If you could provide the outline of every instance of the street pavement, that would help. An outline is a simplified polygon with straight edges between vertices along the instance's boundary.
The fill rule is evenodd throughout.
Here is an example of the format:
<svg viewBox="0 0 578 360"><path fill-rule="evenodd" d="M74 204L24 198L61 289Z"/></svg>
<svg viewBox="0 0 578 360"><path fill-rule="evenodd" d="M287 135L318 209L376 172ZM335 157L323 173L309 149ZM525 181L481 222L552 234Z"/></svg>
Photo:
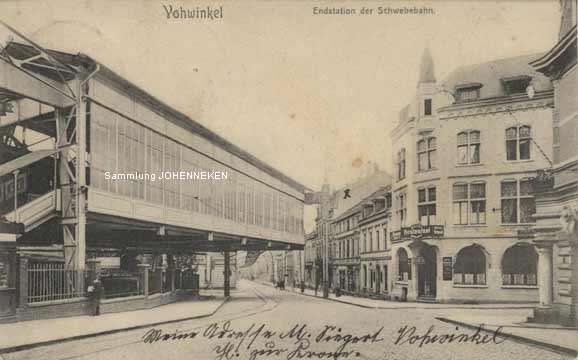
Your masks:
<svg viewBox="0 0 578 360"><path fill-rule="evenodd" d="M139 359L182 359L203 360L318 359L402 360L409 359L489 359L526 360L571 359L572 357L546 349L504 338L500 332L486 333L437 320L436 317L449 317L457 311L466 311L474 317L489 313L493 316L511 316L516 312L527 312L522 309L371 309L305 296L289 291L279 291L267 286L241 280L232 300L224 304L216 314L211 317L180 322L45 346L1 355L3 359Z"/></svg>
<svg viewBox="0 0 578 360"><path fill-rule="evenodd" d="M534 309L537 303L510 303L492 304L488 303L472 304L462 304L456 303L454 304L418 302L406 302L382 300L344 295L338 297L333 293L328 293L329 300L356 305L361 307L381 309L397 309L401 308L410 309L494 309ZM317 292L307 288L301 293L300 289L294 288L287 288L290 290L308 296L323 297L323 292L321 288ZM274 286L269 283L264 282L259 283L269 286Z"/></svg>
<svg viewBox="0 0 578 360"><path fill-rule="evenodd" d="M209 316L218 311L225 301L222 290L205 291L201 298L194 297L170 304L149 309L106 314L98 316L81 316L18 322L0 325L0 334L11 334L7 336L0 336L0 354L13 349L27 348L34 344L43 343L53 343L72 338L79 338L125 331L129 329L143 328L155 324L165 323Z"/></svg>

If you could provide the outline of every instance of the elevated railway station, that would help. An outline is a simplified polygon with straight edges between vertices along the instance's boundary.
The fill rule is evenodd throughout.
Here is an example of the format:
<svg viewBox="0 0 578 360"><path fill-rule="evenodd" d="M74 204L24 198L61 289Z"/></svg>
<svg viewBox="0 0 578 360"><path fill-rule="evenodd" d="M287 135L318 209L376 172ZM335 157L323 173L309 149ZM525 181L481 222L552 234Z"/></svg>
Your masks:
<svg viewBox="0 0 578 360"><path fill-rule="evenodd" d="M198 253L221 252L224 293L229 295L231 257L239 250L254 254L267 250L299 250L304 246L303 211L305 187L152 95L89 56L44 49L7 25L15 40L0 45L0 321L82 314L86 311L86 286L96 278L113 278L104 284L108 310L151 307L175 300L190 275L182 271ZM226 173L226 178L207 180L158 179L163 172L202 172ZM112 181L110 173L136 174L130 179ZM154 182L138 175L158 174ZM112 259L118 259L113 271L106 266ZM121 306L114 302L115 295L125 298Z"/></svg>

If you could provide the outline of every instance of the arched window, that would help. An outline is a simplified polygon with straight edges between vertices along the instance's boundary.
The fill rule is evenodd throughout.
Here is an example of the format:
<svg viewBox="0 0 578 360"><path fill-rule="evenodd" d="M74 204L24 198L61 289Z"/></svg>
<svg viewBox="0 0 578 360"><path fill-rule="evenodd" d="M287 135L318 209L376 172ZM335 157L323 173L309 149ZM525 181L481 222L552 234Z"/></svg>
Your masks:
<svg viewBox="0 0 578 360"><path fill-rule="evenodd" d="M533 286L537 285L537 269L538 255L532 246L527 244L517 244L507 249L504 254L501 261L502 271L502 277L503 285L522 285Z"/></svg>
<svg viewBox="0 0 578 360"><path fill-rule="evenodd" d="M457 255L454 267L454 284L477 285L486 285L486 257L482 248L476 245L472 245L460 250Z"/></svg>
<svg viewBox="0 0 578 360"><path fill-rule="evenodd" d="M506 129L506 146L507 160L528 160L531 156L530 152L531 132L531 126L517 126Z"/></svg>
<svg viewBox="0 0 578 360"><path fill-rule="evenodd" d="M411 268L409 260L408 255L405 249L401 248L397 251L398 263L398 280L401 281L406 281L411 280Z"/></svg>
<svg viewBox="0 0 578 360"><path fill-rule="evenodd" d="M418 141L417 145L418 161L418 171L423 171L433 169L436 165L435 161L436 157L436 137L431 137L429 138Z"/></svg>

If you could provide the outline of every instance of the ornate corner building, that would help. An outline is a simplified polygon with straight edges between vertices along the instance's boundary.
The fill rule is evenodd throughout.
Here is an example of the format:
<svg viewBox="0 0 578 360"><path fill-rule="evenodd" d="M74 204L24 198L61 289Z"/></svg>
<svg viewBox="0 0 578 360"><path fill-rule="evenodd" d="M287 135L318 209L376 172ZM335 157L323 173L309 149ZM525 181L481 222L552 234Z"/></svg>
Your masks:
<svg viewBox="0 0 578 360"><path fill-rule="evenodd" d="M423 54L416 96L400 113L398 125L391 132L395 178L392 185L393 206L390 224L392 248L390 273L391 297L410 301L474 303L485 302L538 302L538 251L530 236L535 226L536 201L532 183L538 171L549 166L552 156L553 87L550 79L533 69L528 63L543 54L538 54L501 59L485 63L463 66L453 71L441 82L436 81L433 58L427 49Z"/></svg>
<svg viewBox="0 0 578 360"><path fill-rule="evenodd" d="M535 309L533 321L555 323L572 326L578 326L578 241L577 237L578 185L578 89L578 79L576 62L577 54L576 0L564 0L560 2L562 14L558 41L551 50L530 62L535 70L549 77L554 84L554 113L552 126L553 140L553 165L545 168L536 179L536 227L533 241L540 254L539 270L540 290L540 308Z"/></svg>

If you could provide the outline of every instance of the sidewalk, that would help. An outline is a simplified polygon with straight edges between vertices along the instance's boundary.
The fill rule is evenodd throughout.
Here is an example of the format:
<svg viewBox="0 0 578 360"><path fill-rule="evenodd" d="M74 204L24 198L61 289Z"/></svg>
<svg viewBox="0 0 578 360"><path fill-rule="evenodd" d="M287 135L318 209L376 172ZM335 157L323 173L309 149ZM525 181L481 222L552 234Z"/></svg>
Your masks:
<svg viewBox="0 0 578 360"><path fill-rule="evenodd" d="M442 311L443 317L436 317L438 320L476 330L482 323L486 330L492 333L502 326L500 333L508 335L511 340L542 347L575 357L578 356L578 328L568 328L555 325L531 323L527 323L527 317L531 315L531 309L535 308L537 304L438 304L407 302L400 302L385 300L377 300L344 295L337 298L334 294L329 294L328 300L373 309L448 309L481 310L479 311ZM306 296L322 298L322 290L315 295L315 291L307 288L302 294L299 288L293 289L288 287L287 290ZM269 282L255 281L263 285L273 287Z"/></svg>
<svg viewBox="0 0 578 360"><path fill-rule="evenodd" d="M215 314L226 301L222 294L222 290L218 291L202 291L201 299L197 300L188 299L150 309L107 314L96 316L83 316L53 319L26 321L0 325L0 332L4 335L0 337L0 354L22 350L38 346L120 332L185 320L207 317Z"/></svg>
<svg viewBox="0 0 578 360"><path fill-rule="evenodd" d="M557 325L548 324L528 323L526 318L518 314L505 315L479 314L456 313L436 319L476 330L482 323L487 331L493 332L502 327L500 333L507 334L509 338L515 341L541 346L555 351L576 357L578 354L578 328L570 328Z"/></svg>
<svg viewBox="0 0 578 360"><path fill-rule="evenodd" d="M536 307L536 304L528 303L515 303L493 304L449 304L410 302L403 302L388 300L380 300L344 295L337 297L330 292L328 300L357 306L366 308L379 309L396 309L400 308L417 309L532 309ZM286 287L286 290L307 296L322 298L322 289L319 289L316 296L314 290L309 289L305 289L303 293L297 288ZM273 287L272 283L254 280L254 282L264 285Z"/></svg>

